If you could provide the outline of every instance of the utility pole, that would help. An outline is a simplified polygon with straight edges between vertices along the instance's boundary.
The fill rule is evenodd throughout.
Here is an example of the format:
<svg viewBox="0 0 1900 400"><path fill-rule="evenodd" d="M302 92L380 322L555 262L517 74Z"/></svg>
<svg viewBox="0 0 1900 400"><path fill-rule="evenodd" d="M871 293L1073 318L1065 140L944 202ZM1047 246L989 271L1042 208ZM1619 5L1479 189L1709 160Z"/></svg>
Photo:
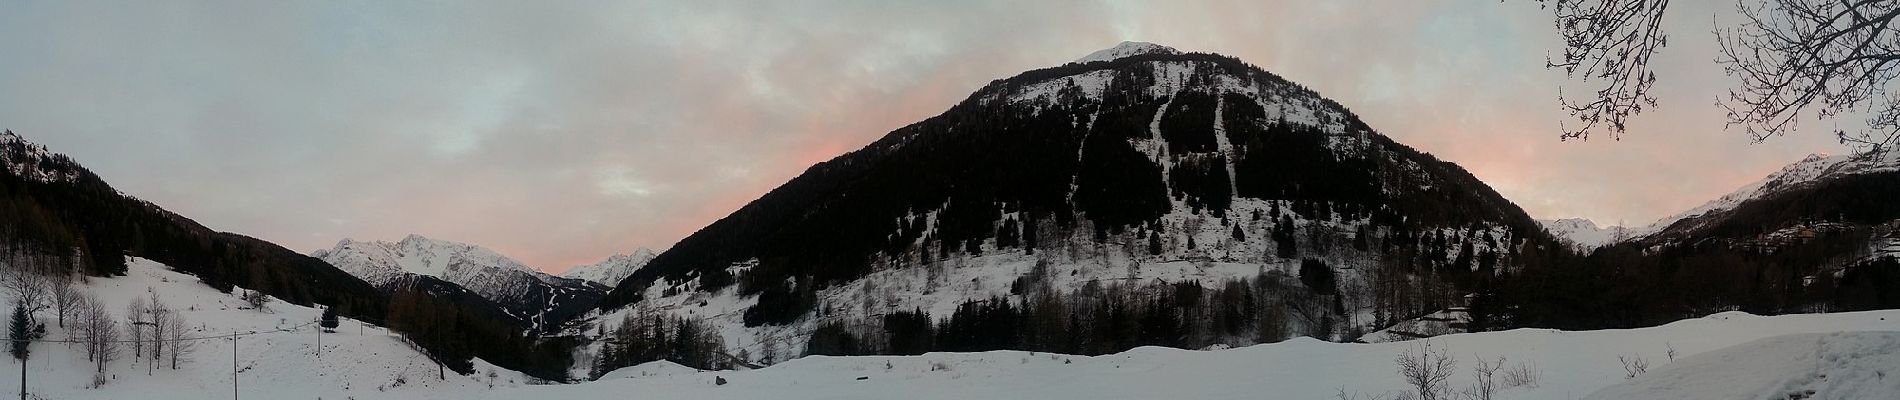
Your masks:
<svg viewBox="0 0 1900 400"><path fill-rule="evenodd" d="M238 393L238 381L237 358L237 347L238 335L234 332L231 337L233 353L232 360L232 376L233 400L237 400L239 398Z"/></svg>

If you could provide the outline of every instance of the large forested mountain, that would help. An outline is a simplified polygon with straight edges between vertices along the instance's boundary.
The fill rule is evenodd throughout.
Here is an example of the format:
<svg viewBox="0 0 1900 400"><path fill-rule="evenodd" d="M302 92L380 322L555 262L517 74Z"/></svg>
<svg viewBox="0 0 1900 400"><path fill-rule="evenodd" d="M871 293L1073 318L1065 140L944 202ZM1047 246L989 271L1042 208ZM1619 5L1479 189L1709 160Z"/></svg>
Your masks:
<svg viewBox="0 0 1900 400"><path fill-rule="evenodd" d="M1473 288L1515 262L1524 248L1548 248L1551 238L1525 213L1462 169L1381 136L1347 109L1299 85L1235 59L1213 54L1183 53L1153 44L1127 43L1068 64L994 81L942 114L894 131L864 148L825 162L678 243L623 281L602 302L609 326L619 317L663 310L727 335L727 352L765 361L815 345L817 353L900 352L1016 347L1094 353L1143 344L1186 346L1276 340L1292 334L1344 339L1378 323L1417 316L1451 304L1458 287ZM1013 321L1034 313L1048 314L1044 323L1075 325L1037 328ZM1051 338L1060 329L1078 337Z"/></svg>

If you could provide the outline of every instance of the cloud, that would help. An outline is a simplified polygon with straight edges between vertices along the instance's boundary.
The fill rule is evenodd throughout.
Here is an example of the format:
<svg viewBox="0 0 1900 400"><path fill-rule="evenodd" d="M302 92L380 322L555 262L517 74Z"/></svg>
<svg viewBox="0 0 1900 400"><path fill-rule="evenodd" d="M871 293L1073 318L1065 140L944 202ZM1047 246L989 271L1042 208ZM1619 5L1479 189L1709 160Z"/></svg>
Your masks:
<svg viewBox="0 0 1900 400"><path fill-rule="evenodd" d="M122 189L221 229L242 232L308 251L343 238L394 239L413 233L481 244L554 272L638 247L665 247L823 160L862 146L900 126L938 114L990 80L1065 62L1123 40L1148 40L1188 50L1231 54L1316 89L1356 110L1379 131L1465 166L1535 214L1640 222L1690 207L1812 151L1830 149L1825 140L1797 136L1756 147L1723 129L1707 102L1725 85L1701 36L1708 12L1687 4L1670 20L1677 39L1662 60L1664 108L1644 116L1622 142L1560 143L1556 139L1555 73L1542 68L1543 54L1556 44L1546 16L1532 4L1479 2L1299 1L1164 2L869 2L817 6L774 2L426 3L348 2L231 4L0 2L0 108L0 124L77 158Z"/></svg>

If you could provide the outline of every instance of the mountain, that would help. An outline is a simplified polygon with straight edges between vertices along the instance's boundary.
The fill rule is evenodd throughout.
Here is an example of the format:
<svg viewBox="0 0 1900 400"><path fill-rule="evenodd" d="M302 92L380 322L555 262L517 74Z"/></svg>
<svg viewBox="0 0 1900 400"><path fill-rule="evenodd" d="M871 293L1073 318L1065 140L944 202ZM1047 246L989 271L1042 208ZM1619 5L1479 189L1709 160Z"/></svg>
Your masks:
<svg viewBox="0 0 1900 400"><path fill-rule="evenodd" d="M1083 64L1092 62L1107 61L1143 54L1181 54L1178 50L1168 47L1146 42L1125 41L1115 46L1094 52L1074 61L1073 64Z"/></svg>
<svg viewBox="0 0 1900 400"><path fill-rule="evenodd" d="M467 373L478 365L474 357L545 379L564 380L570 348L558 341L525 336L533 321L450 282L421 275L379 287L319 259L249 236L212 230L186 217L118 191L78 163L9 131L0 136L0 200L0 238L11 250L10 266L38 265L44 273L114 277L128 274L127 259L136 257L169 266L220 292L234 293L243 287L300 307L324 306L347 318L387 326L446 368ZM568 313L557 309L544 314Z"/></svg>
<svg viewBox="0 0 1900 400"><path fill-rule="evenodd" d="M769 360L807 348L860 342L908 348L889 352L1017 348L1099 354L1142 343L1196 348L1214 343L1242 344L1294 335L1340 338L1392 321L1424 315L1453 304L1456 287L1476 288L1498 271L1518 266L1518 251L1554 243L1534 220L1463 169L1380 135L1343 106L1295 83L1230 57L1180 51L1152 44L1124 43L1074 62L994 81L941 114L898 129L863 148L813 166L785 184L682 240L624 279L603 301L598 319L610 331L617 319L657 313L685 316L752 360ZM908 344L885 326L936 320L957 329L1019 312L1040 312L1075 325L1075 341L1054 340L1052 331L1001 333L1005 325ZM1083 310L1121 310L1165 320L1165 308L1210 309L1216 292L1229 296L1233 323L1221 333L1169 334L1164 329L1206 330L1207 320L1148 331L1088 325L1112 323ZM1059 310L1031 304L1046 296L1065 305ZM1009 342L1027 336L1047 343Z"/></svg>
<svg viewBox="0 0 1900 400"><path fill-rule="evenodd" d="M1880 186L1900 174L1900 149L1890 148L1880 151L1843 155L1813 154L1765 177L1700 206L1662 219L1638 231L1639 235L1652 240L1679 238L1717 228L1724 221L1729 221L1743 206L1787 202L1797 198L1823 194L1850 186L1862 189L1870 189L1869 185ZM1848 199L1838 196L1822 196L1821 202L1884 200L1877 198ZM1781 210L1825 219L1831 216L1815 215L1816 210ZM1813 202L1802 202L1811 206L1822 206Z"/></svg>
<svg viewBox="0 0 1900 400"><path fill-rule="evenodd" d="M462 243L432 239L418 235L409 235L399 242L342 240L331 249L319 250L310 255L379 287L385 287L409 277L428 276L452 283L500 305L512 316L538 328L560 323L590 308L605 292L604 288L579 279L561 278L542 273L515 260L483 247Z"/></svg>
<svg viewBox="0 0 1900 400"><path fill-rule="evenodd" d="M633 272L649 263L656 255L651 249L640 248L631 254L616 254L598 263L591 265L577 266L562 274L564 278L584 280L604 285L613 285L630 276Z"/></svg>
<svg viewBox="0 0 1900 400"><path fill-rule="evenodd" d="M77 162L9 131L0 134L0 193L0 236L15 252L43 259L62 273L114 276L126 273L126 256L142 257L178 267L180 271L197 276L206 284L226 292L238 287L264 292L290 303L305 306L323 305L338 308L345 316L378 322L382 321L387 298L365 282L317 260L262 240L237 234L215 231L151 203L123 194Z"/></svg>
<svg viewBox="0 0 1900 400"><path fill-rule="evenodd" d="M1629 229L1619 226L1599 227L1596 223L1588 219L1580 218L1566 218L1562 219L1541 219L1537 221L1549 232L1560 239L1568 241L1581 249L1592 249L1627 239L1629 235Z"/></svg>
<svg viewBox="0 0 1900 400"><path fill-rule="evenodd" d="M1640 236L1594 250L1584 259L1564 263L1568 266L1513 279L1502 298L1517 311L1516 323L1553 328L1591 328L1647 326L1720 311L1739 310L1759 314L1854 311L1900 307L1900 200L1900 152L1890 150L1851 155L1807 157L1729 194L1639 230Z"/></svg>

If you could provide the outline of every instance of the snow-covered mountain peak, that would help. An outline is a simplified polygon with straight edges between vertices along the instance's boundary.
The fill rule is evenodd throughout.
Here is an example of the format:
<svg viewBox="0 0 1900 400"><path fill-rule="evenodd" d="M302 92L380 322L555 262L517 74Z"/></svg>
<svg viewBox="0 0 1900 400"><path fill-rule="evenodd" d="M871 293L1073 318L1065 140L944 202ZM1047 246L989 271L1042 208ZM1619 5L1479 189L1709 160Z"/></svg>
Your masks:
<svg viewBox="0 0 1900 400"><path fill-rule="evenodd" d="M399 242L342 240L334 248L315 251L311 255L378 287L407 282L418 276L427 276L458 285L482 297L500 304L512 315L536 324L563 319L562 314L585 307L605 291L575 280L556 277L535 270L518 261L481 246L430 238L419 235L409 235Z"/></svg>
<svg viewBox="0 0 1900 400"><path fill-rule="evenodd" d="M9 171L18 176L43 182L67 182L77 180L81 173L78 165L63 155L51 152L46 146L34 143L9 130L0 131L0 164L4 164Z"/></svg>
<svg viewBox="0 0 1900 400"><path fill-rule="evenodd" d="M1627 229L1620 226L1600 226L1593 221L1585 218L1562 218L1560 219L1541 219L1537 221L1548 231L1559 238L1569 241L1581 248L1588 249L1605 246L1627 238Z"/></svg>
<svg viewBox="0 0 1900 400"><path fill-rule="evenodd" d="M314 252L312 256L326 261L373 284L381 285L407 274L432 276L467 286L478 292L484 291L473 287L479 276L513 273L525 274L544 281L552 278L517 261L486 248L469 244L435 239L413 234L398 242L342 240L333 248Z"/></svg>
<svg viewBox="0 0 1900 400"><path fill-rule="evenodd" d="M1137 55L1154 53L1177 54L1181 52L1173 48L1152 43L1132 41L1124 41L1113 47L1093 52L1073 62L1078 63L1084 63L1100 61L1107 61Z"/></svg>
<svg viewBox="0 0 1900 400"><path fill-rule="evenodd" d="M642 248L630 253L622 253L616 254L598 263L591 265L578 266L561 275L563 278L581 279L610 286L616 285L634 272L648 263L656 257L655 251L648 249Z"/></svg>

